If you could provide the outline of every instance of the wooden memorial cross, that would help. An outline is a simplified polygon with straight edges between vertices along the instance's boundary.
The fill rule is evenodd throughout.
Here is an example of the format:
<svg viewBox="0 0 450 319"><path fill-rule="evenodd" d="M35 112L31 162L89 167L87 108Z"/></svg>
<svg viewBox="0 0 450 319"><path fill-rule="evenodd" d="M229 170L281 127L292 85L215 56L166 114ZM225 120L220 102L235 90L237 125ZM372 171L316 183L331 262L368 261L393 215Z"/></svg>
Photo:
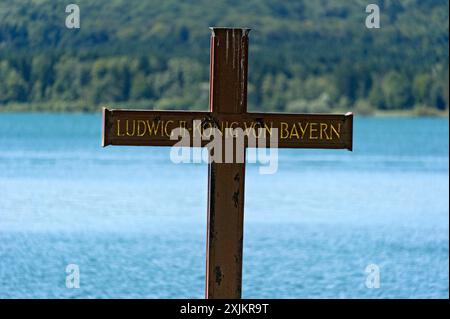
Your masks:
<svg viewBox="0 0 450 319"><path fill-rule="evenodd" d="M309 148L344 149L352 150L352 137L353 117L352 113L342 114L298 114L276 113L247 113L248 28L217 28L212 29L210 49L210 112L171 111L103 109L102 146L113 145L157 146L173 146L178 141L169 138L173 129L182 127L194 135L202 130L206 123L220 128L235 127L246 128L256 124L269 131L274 128L278 129L278 148ZM208 165L209 174L208 181L207 245L206 260L206 285L205 294L206 298L240 298L242 281L243 223L245 162L222 163L211 161ZM201 120L201 127L195 125L194 121Z"/></svg>

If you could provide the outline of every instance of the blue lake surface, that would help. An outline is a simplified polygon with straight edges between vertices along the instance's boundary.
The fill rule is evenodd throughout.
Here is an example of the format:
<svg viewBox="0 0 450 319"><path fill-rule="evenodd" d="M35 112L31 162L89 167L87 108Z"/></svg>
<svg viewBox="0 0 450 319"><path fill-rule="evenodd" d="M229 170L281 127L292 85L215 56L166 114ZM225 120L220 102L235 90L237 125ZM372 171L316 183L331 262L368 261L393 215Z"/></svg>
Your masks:
<svg viewBox="0 0 450 319"><path fill-rule="evenodd" d="M206 226L207 164L173 164L169 158L170 148L142 147L100 147L101 120L99 115L39 114L0 114L0 298L81 298L111 297L144 298L202 298L204 293ZM449 119L356 118L354 130L354 152L338 150L280 150L278 172L273 175L260 175L256 164L248 164L246 175L243 292L245 298L396 298L449 298ZM70 263L80 267L80 289L66 289L66 267ZM366 288L366 266L376 263L380 270L380 288Z"/></svg>

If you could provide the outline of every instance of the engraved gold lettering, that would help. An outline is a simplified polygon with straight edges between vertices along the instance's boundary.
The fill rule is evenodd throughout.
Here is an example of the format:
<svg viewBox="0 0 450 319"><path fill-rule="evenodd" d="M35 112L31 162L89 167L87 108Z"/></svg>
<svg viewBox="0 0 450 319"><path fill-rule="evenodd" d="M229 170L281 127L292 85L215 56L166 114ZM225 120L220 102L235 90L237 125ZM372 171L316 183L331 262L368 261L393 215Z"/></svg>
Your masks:
<svg viewBox="0 0 450 319"><path fill-rule="evenodd" d="M182 136L183 138L186 134L186 121L181 121L180 119L179 123L179 127L183 133L182 132Z"/></svg>
<svg viewBox="0 0 450 319"><path fill-rule="evenodd" d="M131 133L130 134L129 127L129 120L126 120L126 135L129 136L134 136L135 134L136 125L134 124L136 124L135 120L132 121L133 125L133 129Z"/></svg>
<svg viewBox="0 0 450 319"><path fill-rule="evenodd" d="M295 123L292 126L292 127L289 138L291 139L294 136L296 136L297 139L299 139L299 136Z"/></svg>
<svg viewBox="0 0 450 319"><path fill-rule="evenodd" d="M303 139L305 135L307 129L309 125L308 121L303 129L302 124L301 122L297 123L299 124L299 126L301 133L301 139Z"/></svg>
<svg viewBox="0 0 450 319"><path fill-rule="evenodd" d="M324 135L327 140L329 139L329 137L327 133L328 124L326 123L320 123L320 139L322 140Z"/></svg>
<svg viewBox="0 0 450 319"><path fill-rule="evenodd" d="M281 139L285 139L288 138L289 134L288 127L289 127L288 123L284 122L281 122L280 124L281 128L280 126L281 133L280 137Z"/></svg>
<svg viewBox="0 0 450 319"><path fill-rule="evenodd" d="M147 120L146 122L148 130L148 132L150 136L158 134L157 133L159 128L160 122L158 119L157 123L155 127L155 121L151 121Z"/></svg>
<svg viewBox="0 0 450 319"><path fill-rule="evenodd" d="M118 118L117 123L117 135L118 137L125 136L125 134L120 132L120 121Z"/></svg>
<svg viewBox="0 0 450 319"><path fill-rule="evenodd" d="M331 126L331 139L333 139L333 131L339 140L340 139L340 135L341 123L338 124L338 128L336 131L336 128L332 125L334 124L330 124Z"/></svg>
<svg viewBox="0 0 450 319"><path fill-rule="evenodd" d="M170 120L166 122L164 126L164 134L168 137L170 136L170 132L168 130L169 124L170 126L173 122L174 121Z"/></svg>
<svg viewBox="0 0 450 319"><path fill-rule="evenodd" d="M137 123L137 136L139 136L141 137L145 135L146 131L146 124L144 120L138 120Z"/></svg>
<svg viewBox="0 0 450 319"><path fill-rule="evenodd" d="M311 139L318 139L318 136L317 135L313 136L313 132L317 132L318 130L317 128L313 128L313 126L317 126L319 124L317 123L310 123L310 127L309 132L310 132L309 137Z"/></svg>
<svg viewBox="0 0 450 319"><path fill-rule="evenodd" d="M270 126L269 128L265 122L264 127L265 129L269 134L270 137L272 135L273 121L272 123L271 121Z"/></svg>
<svg viewBox="0 0 450 319"><path fill-rule="evenodd" d="M201 126L202 122L201 120L193 120L193 135L194 137L201 136L202 134Z"/></svg>

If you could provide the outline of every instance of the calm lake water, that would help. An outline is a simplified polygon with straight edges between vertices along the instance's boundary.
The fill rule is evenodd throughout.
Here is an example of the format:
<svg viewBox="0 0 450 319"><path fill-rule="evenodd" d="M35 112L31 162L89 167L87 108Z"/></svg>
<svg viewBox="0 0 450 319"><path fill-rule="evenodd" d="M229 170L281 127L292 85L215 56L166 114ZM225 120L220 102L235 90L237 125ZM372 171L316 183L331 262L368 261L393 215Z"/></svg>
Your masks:
<svg viewBox="0 0 450 319"><path fill-rule="evenodd" d="M169 148L100 147L101 120L99 115L0 114L0 298L49 297L53 298L106 297L166 298L203 297L205 264L207 164L172 164L169 159ZM279 171L273 175L259 175L257 165L247 165L245 211L243 296L249 298L306 298L351 297L374 298L388 297L449 298L449 119L387 119L355 118L354 152L325 150L280 150ZM70 263L80 267L80 289L66 289L66 267ZM380 289L366 288L366 266L376 264L380 270Z"/></svg>

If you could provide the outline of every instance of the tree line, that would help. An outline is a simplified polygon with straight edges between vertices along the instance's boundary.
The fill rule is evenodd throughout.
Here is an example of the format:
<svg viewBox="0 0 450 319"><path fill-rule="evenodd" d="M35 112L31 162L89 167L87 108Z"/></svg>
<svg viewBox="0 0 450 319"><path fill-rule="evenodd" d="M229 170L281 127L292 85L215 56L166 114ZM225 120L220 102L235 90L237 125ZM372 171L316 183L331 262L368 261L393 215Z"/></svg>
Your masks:
<svg viewBox="0 0 450 319"><path fill-rule="evenodd" d="M382 15L380 29L365 29L365 1L300 1L250 0L245 2L229 1L197 1L183 2L167 0L158 4L134 0L100 0L93 2L79 1L81 12L81 30L70 30L64 27L64 3L44 0L40 2L28 0L5 0L0 3L0 110L96 111L103 105L142 108L169 109L206 109L208 104L209 40L208 25L246 25L255 29L250 33L249 110L301 112L326 112L352 109L360 113L370 113L376 110L408 110L422 108L441 111L448 109L448 1L378 1Z"/></svg>

